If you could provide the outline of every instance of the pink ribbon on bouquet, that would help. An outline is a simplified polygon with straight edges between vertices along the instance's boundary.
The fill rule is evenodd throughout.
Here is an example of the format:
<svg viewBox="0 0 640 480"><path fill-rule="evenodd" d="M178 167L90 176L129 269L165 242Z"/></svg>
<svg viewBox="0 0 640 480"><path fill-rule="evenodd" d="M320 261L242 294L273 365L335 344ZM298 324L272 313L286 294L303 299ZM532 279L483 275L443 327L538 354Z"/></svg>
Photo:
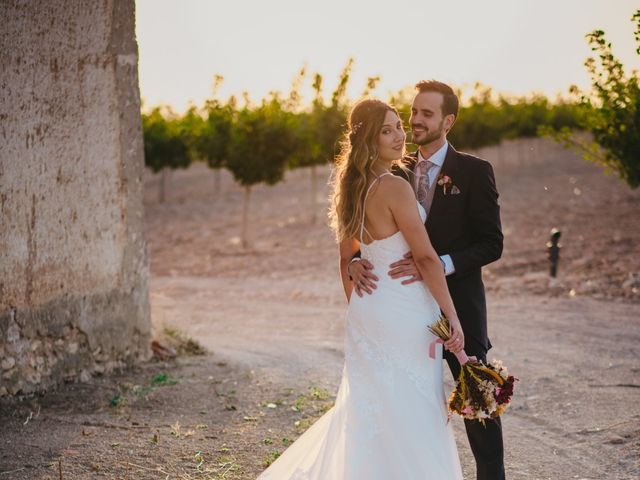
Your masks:
<svg viewBox="0 0 640 480"><path fill-rule="evenodd" d="M470 357L466 354L464 350L454 354L462 366L463 365L471 361L477 361L475 356ZM438 338L434 340L429 344L429 357L435 360L435 350L437 344L444 344L444 340Z"/></svg>
<svg viewBox="0 0 640 480"><path fill-rule="evenodd" d="M436 359L435 355L436 347L437 344L444 344L443 340L439 338L438 338L429 343L429 357L433 359Z"/></svg>

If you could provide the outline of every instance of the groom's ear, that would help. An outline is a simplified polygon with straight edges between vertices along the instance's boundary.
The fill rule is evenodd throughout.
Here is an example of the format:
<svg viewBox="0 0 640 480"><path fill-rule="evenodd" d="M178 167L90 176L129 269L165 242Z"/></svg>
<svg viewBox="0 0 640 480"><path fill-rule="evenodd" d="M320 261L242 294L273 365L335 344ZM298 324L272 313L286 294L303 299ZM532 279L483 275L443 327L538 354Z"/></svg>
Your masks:
<svg viewBox="0 0 640 480"><path fill-rule="evenodd" d="M444 127L447 133L451 130L456 120L456 116L453 114L449 114L445 116L444 121Z"/></svg>

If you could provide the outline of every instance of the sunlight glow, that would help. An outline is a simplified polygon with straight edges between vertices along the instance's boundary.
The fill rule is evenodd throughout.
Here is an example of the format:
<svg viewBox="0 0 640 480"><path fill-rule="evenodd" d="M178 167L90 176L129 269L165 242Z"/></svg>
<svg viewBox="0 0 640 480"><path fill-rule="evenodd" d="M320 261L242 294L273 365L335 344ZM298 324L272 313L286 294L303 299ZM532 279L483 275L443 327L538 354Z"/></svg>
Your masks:
<svg viewBox="0 0 640 480"><path fill-rule="evenodd" d="M140 87L146 106L165 103L182 112L191 101L199 105L211 94L213 76L220 73L225 79L220 90L221 98L247 91L253 99L260 99L272 90L288 91L294 75L306 64L310 73L320 72L325 78L325 95L334 88L339 72L350 56L356 59L349 93L352 98L360 95L369 76L380 75L382 79L374 94L382 98L423 78L436 78L461 88L479 82L493 87L496 91L514 94L541 92L551 97L566 92L571 83L587 89L589 82L583 63L590 53L584 34L596 29L604 30L617 55L628 70L640 68L630 17L638 6L635 0L458 0L446 3L427 0L398 0L394 2L327 0L323 1L285 0L223 2L219 0L136 0L136 30L140 53Z"/></svg>

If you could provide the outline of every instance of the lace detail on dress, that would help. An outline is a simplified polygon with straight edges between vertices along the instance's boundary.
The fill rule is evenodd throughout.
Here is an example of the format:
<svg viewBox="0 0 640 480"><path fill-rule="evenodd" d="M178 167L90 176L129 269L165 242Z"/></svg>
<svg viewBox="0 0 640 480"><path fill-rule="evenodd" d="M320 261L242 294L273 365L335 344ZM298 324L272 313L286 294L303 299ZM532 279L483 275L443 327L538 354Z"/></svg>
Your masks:
<svg viewBox="0 0 640 480"><path fill-rule="evenodd" d="M348 310L345 343L345 361L342 379L334 407L317 421L260 476L259 480L420 480L424 479L463 480L452 430L447 421L442 380L442 360L428 357L428 345L434 337L426 327L437 319L439 312L437 304L423 284L401 285L401 281L387 277L388 264L401 258L409 249L402 233L398 233L362 246L362 255L374 264L374 270L380 279L374 294L361 297L352 294ZM423 207L418 205L422 219L426 217Z"/></svg>
<svg viewBox="0 0 640 480"><path fill-rule="evenodd" d="M363 358L356 360L354 349L350 348L345 352L350 391L358 406L358 410L353 412L353 419L347 426L347 432L358 431L363 440L369 440L381 431L374 418L382 412L382 407L379 396L371 395L372 391L367 384L367 378L362 369L356 368L349 370L349 364L353 365L358 361L374 362L377 366L376 375L387 380L389 387L392 388L393 376L388 364L379 361L380 357L366 340L358 339L354 345Z"/></svg>
<svg viewBox="0 0 640 480"><path fill-rule="evenodd" d="M433 398L434 392L430 387L428 371L422 368L416 368L415 359L390 350L383 345L367 337L365 332L359 331L354 337L353 344L345 350L345 355L347 366L356 360L357 353L361 353L366 360L378 366L376 373L382 383L392 389L398 369L402 371L411 381L419 393L426 398ZM356 370L355 372L350 371L351 389L356 391L358 381L364 381L364 391L370 387L365 383L370 380ZM437 338L427 330L427 325L425 321L424 342L424 355L426 360L429 343ZM375 398L365 400L365 404L375 404ZM372 412L376 409L367 405L366 409ZM435 360L441 360L442 356L438 355Z"/></svg>

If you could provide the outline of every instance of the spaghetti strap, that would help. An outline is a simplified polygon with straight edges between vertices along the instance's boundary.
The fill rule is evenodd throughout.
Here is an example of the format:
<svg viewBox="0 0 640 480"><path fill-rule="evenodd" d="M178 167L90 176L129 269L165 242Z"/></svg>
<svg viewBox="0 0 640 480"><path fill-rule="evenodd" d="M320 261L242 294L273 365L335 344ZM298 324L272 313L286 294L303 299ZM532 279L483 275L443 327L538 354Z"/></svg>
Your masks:
<svg viewBox="0 0 640 480"><path fill-rule="evenodd" d="M363 207L361 223L360 234L360 244L363 244L363 232L365 232L373 239L371 235L366 229L364 225L365 218L366 202L369 194L373 185L377 183L380 179L382 177L386 175L391 175L391 172L385 172L378 176L373 180L367 189L363 202Z"/></svg>

